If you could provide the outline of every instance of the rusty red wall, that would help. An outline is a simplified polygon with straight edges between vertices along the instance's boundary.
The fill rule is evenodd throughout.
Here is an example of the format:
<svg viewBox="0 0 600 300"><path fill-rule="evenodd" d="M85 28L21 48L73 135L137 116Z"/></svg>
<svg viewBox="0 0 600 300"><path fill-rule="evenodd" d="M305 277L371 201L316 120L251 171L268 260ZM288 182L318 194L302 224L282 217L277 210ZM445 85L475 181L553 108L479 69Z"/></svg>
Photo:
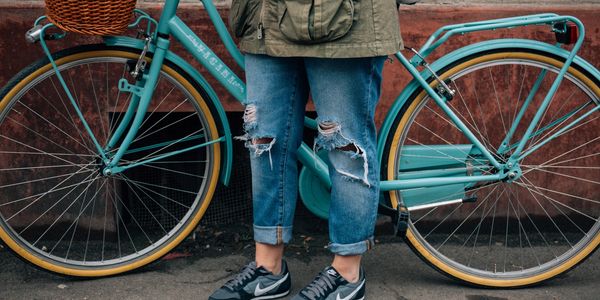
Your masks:
<svg viewBox="0 0 600 300"><path fill-rule="evenodd" d="M454 23L545 12L551 12L576 16L583 21L587 29L586 41L580 53L581 56L596 66L600 65L600 17L600 5L573 6L523 6L519 5L507 6L496 5L476 6L419 5L404 7L399 12L403 37L407 46L417 47L424 43L427 37L441 26ZM39 46L26 44L23 37L35 18L43 13L43 9L37 4L4 5L0 10L0 64L0 85L4 85L17 72L42 55ZM218 37L214 31L206 13L200 7L187 5L182 7L180 14L181 18L190 24L192 29L231 66L243 77L243 74L227 54ZM453 38L436 52L433 57L437 57L447 51L484 39L504 37L516 37L533 38L552 42L553 36L546 27L536 27L525 30L505 30L461 36ZM398 63L387 63L384 73L384 87L380 106L377 112L378 124L382 121L388 108L397 95L410 79L403 67ZM216 87L226 111L239 111L243 108L213 80L208 79ZM50 43L55 50L77 43L98 41L94 38L71 35L64 41ZM148 10L156 15L158 8L150 6ZM220 8L222 15L227 15L228 8ZM182 48L176 45L175 50L180 52ZM183 57L191 58L188 54Z"/></svg>
<svg viewBox="0 0 600 300"><path fill-rule="evenodd" d="M545 12L551 12L576 16L583 21L587 29L586 41L579 54L595 66L600 66L600 5L584 6L523 6L519 5L509 6L492 5L482 6L447 6L422 5L411 7L403 7L399 13L404 40L407 46L419 47L431 33L441 26L456 23ZM43 8L36 4L3 5L0 10L0 85L6 84L9 79L21 69L43 55L38 45L25 44L24 34L38 15L43 14ZM501 30L452 38L447 44L434 53L433 57L438 57L442 54L465 45L486 39L511 37L532 38L544 41L553 42L554 36L547 27L533 27L528 29L508 30ZM228 63L241 77L243 74L219 43L219 39L210 24L207 14L197 6L184 6L179 14L182 19L190 24L192 29ZM387 63L384 72L384 85L381 102L377 111L377 120L379 124L384 120L385 113L402 89L411 80L399 62ZM70 35L65 40L50 43L52 48L56 50L80 43L90 43L99 42L98 38ZM242 107L213 80L207 76L217 91L227 111L241 111ZM155 15L158 11L157 7L149 7L148 10ZM222 7L221 12L225 16L228 10ZM181 47L176 45L175 50L181 53ZM191 57L183 53L184 57Z"/></svg>

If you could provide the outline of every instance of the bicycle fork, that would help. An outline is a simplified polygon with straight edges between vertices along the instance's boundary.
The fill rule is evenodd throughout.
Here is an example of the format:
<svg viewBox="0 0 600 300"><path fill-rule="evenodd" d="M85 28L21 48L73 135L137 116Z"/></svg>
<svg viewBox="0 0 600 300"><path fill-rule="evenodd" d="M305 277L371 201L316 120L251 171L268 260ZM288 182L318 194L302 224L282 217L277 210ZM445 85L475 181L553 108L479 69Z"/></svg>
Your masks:
<svg viewBox="0 0 600 300"><path fill-rule="evenodd" d="M146 111L151 101L158 78L159 72L169 45L169 41L164 39L159 38L156 44L156 48L149 72L145 73L146 59L146 54L152 41L152 37L146 37L144 48L132 70L129 70L131 74L136 80L135 84L130 84L125 78L121 78L118 83L119 92L131 93L130 102L123 118L119 124L105 147L104 152L110 154L117 145L124 133L127 132L116 152L111 158L110 155L103 171L104 175L114 174L120 160L129 148L141 125Z"/></svg>

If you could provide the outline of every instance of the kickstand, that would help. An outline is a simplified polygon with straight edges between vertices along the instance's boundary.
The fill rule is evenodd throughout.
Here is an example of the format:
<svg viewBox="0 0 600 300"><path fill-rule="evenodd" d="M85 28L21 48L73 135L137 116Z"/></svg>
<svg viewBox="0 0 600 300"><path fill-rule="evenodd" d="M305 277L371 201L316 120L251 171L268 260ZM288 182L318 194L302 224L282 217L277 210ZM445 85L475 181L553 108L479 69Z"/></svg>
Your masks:
<svg viewBox="0 0 600 300"><path fill-rule="evenodd" d="M408 226L409 216L409 211L403 203L400 203L396 209L380 204L378 208L378 213L384 215L390 216L392 218L392 222L394 227L394 235L400 237L405 237Z"/></svg>
<svg viewBox="0 0 600 300"><path fill-rule="evenodd" d="M404 238L406 236L406 232L408 228L409 216L409 212L407 208L402 204L399 204L396 210L395 217L394 219L393 217L394 225L394 231L396 236Z"/></svg>

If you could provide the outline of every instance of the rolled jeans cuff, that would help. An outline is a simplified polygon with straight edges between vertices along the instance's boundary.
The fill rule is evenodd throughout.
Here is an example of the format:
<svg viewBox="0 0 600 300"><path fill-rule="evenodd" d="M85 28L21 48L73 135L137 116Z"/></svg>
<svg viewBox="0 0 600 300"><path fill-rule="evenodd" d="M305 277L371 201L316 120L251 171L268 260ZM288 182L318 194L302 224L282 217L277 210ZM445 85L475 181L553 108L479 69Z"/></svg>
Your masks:
<svg viewBox="0 0 600 300"><path fill-rule="evenodd" d="M287 244L291 241L292 235L292 227L290 226L285 227L281 226L263 226L253 225L254 233L254 240L257 242L272 245Z"/></svg>
<svg viewBox="0 0 600 300"><path fill-rule="evenodd" d="M374 240L372 236L368 239L356 243L348 244L330 243L328 249L333 253L337 255L345 256L354 255L360 255L364 253L373 248L374 244Z"/></svg>

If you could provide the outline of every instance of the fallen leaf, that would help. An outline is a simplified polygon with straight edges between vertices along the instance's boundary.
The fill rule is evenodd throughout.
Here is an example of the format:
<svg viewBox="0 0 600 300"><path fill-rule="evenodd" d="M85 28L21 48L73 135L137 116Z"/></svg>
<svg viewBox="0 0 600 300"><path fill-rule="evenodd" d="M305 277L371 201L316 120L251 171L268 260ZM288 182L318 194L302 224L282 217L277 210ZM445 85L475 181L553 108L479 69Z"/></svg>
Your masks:
<svg viewBox="0 0 600 300"><path fill-rule="evenodd" d="M189 257L193 255L191 253L183 252L170 252L161 259L166 261L184 257Z"/></svg>

